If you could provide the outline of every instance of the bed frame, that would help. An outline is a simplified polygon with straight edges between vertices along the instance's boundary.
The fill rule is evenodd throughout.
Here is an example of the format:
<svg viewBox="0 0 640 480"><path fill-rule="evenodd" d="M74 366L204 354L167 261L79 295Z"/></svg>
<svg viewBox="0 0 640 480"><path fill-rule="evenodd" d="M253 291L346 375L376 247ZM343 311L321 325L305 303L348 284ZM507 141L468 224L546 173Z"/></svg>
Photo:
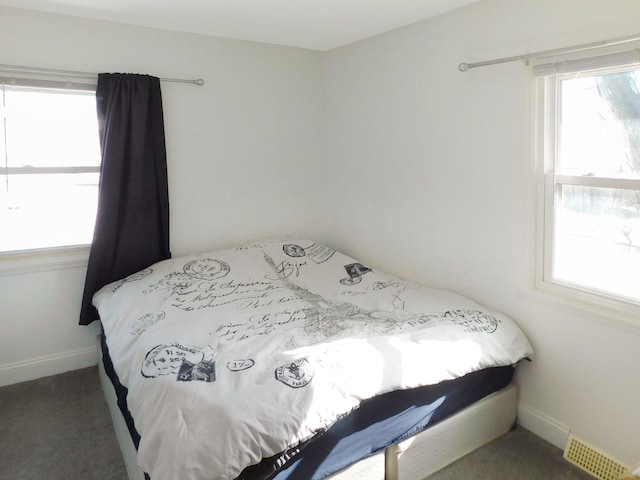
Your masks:
<svg viewBox="0 0 640 480"><path fill-rule="evenodd" d="M398 444L388 447L385 451L363 460L330 477L326 480L412 480L423 479L458 459L509 431L515 423L517 410L516 387L513 383L503 389L490 395L422 432ZM137 466L136 450L125 421L119 409L114 388L104 369L100 344L98 339L99 354L98 363L100 380L108 404L118 443L122 453L129 480L145 480L144 472Z"/></svg>

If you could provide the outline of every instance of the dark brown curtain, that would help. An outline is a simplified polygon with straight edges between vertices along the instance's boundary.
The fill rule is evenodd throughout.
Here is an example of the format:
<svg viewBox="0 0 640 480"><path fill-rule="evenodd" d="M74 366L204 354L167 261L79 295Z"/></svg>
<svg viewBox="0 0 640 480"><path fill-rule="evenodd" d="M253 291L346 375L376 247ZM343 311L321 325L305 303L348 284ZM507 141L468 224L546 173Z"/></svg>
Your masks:
<svg viewBox="0 0 640 480"><path fill-rule="evenodd" d="M99 74L96 95L102 157L97 217L90 254L80 316L80 325L88 325L98 318L98 313L92 303L93 294L107 284L125 277L171 256L169 246L169 209L166 155L160 82L158 78L146 75L128 74Z"/></svg>

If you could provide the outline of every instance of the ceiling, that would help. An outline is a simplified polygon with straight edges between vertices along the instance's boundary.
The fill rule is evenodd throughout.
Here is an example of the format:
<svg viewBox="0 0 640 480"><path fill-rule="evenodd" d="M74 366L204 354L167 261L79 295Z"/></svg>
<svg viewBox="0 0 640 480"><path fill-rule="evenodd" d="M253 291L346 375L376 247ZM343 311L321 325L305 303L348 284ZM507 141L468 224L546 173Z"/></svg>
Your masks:
<svg viewBox="0 0 640 480"><path fill-rule="evenodd" d="M0 0L0 5L164 29L170 30L268 43L325 51L422 20L474 3L480 0Z"/></svg>

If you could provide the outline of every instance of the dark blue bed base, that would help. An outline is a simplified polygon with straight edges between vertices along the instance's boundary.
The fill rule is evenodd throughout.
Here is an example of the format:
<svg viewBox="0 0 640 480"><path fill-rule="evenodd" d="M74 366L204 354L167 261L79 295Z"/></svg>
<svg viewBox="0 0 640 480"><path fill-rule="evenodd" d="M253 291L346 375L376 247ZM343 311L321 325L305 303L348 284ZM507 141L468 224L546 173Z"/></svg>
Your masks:
<svg viewBox="0 0 640 480"><path fill-rule="evenodd" d="M259 464L245 469L237 480L321 480L356 462L379 452L390 446L414 435L509 384L513 378L515 367L510 366L491 368L472 373L460 378L435 385L406 390L391 392L362 402L359 408L341 419L327 430L307 442L280 455L265 459ZM127 406L127 390L119 381L109 356L104 334L101 338L105 370L115 388L119 407L125 419L136 448L140 439Z"/></svg>

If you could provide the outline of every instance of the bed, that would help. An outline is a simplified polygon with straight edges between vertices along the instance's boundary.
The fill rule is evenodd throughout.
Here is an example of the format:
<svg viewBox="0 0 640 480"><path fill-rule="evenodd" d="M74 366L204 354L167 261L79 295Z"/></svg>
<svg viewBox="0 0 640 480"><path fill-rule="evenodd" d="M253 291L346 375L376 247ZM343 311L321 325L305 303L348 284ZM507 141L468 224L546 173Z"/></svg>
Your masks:
<svg viewBox="0 0 640 480"><path fill-rule="evenodd" d="M100 374L130 479L321 480L366 480L422 479L452 461L509 430L515 420L516 390L512 379L517 363L533 354L531 346L518 326L509 318L458 295L417 285L375 270L352 258L306 238L290 238L257 242L235 248L166 260L102 288L92 299L102 321Z"/></svg>

